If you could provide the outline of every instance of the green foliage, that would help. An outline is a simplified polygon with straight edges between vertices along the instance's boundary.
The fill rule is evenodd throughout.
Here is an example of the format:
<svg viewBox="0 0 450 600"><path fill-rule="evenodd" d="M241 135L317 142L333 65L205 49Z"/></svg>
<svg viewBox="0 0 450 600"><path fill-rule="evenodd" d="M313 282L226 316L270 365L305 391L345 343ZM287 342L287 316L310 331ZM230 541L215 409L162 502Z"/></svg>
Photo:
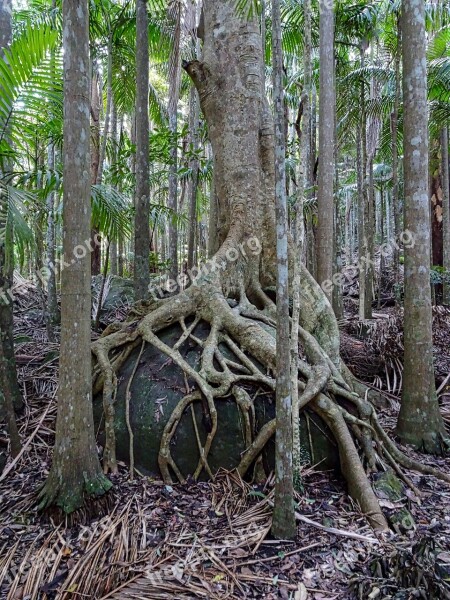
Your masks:
<svg viewBox="0 0 450 600"><path fill-rule="evenodd" d="M131 233L130 204L127 197L110 186L102 185L93 185L91 189L92 211L92 222L95 229L106 236L110 240L117 240L121 237L129 237Z"/></svg>
<svg viewBox="0 0 450 600"><path fill-rule="evenodd" d="M32 230L29 226L24 216L27 211L27 204L34 203L35 197L30 193L16 188L4 180L0 180L0 243L5 246L6 250L5 255L6 260L5 265L6 271L10 270L14 262L14 252L15 250L20 266L24 264L26 251L31 249L34 244L34 234Z"/></svg>
<svg viewBox="0 0 450 600"><path fill-rule="evenodd" d="M16 155L17 150L26 151L29 138L35 137L37 128L44 125L56 106L62 107L62 82L58 32L46 24L39 26L29 25L22 30L0 61L0 168L5 172L5 161Z"/></svg>

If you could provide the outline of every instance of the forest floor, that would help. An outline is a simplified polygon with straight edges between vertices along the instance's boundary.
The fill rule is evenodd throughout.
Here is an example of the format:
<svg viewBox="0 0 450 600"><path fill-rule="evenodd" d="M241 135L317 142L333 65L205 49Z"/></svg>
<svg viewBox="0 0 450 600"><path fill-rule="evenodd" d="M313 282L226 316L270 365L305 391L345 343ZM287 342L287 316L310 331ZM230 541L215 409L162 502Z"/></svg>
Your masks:
<svg viewBox="0 0 450 600"><path fill-rule="evenodd" d="M21 280L16 285L16 336L19 373L25 394L25 410L19 422L24 448L17 462L7 464L0 478L0 598L7 600L85 598L149 598L254 598L306 600L369 599L450 598L450 488L431 477L407 473L421 492L420 498L402 486L395 500L379 489L380 503L388 516L392 529L388 534L374 534L360 510L347 496L341 479L335 474L306 467L303 474L304 492L297 496L298 536L294 542L277 542L270 537L272 485L270 480L261 488L241 481L234 473L220 472L213 482L169 486L144 476L129 482L126 465L121 465L120 474L113 478L114 489L96 505L96 515L90 505L74 517L62 519L57 513L40 515L36 512L36 491L44 481L50 467L56 412L58 345L48 342L38 298L28 282ZM352 315L351 305L342 325L343 355L358 376L384 389L387 403L380 416L383 424L393 436L401 384L399 317L392 309L379 307L376 318L363 332ZM446 420L450 424L450 397L445 375L450 374L450 314L437 309L436 357L442 409ZM450 458L424 457L404 448L408 454L450 473ZM0 445L6 443L0 427Z"/></svg>

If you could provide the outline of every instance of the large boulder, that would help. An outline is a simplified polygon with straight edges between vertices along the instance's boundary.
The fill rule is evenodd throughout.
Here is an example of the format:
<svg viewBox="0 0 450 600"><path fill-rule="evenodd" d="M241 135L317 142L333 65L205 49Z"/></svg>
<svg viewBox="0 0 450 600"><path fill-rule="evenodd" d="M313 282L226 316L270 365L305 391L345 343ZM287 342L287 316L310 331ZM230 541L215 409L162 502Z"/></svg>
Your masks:
<svg viewBox="0 0 450 600"><path fill-rule="evenodd" d="M115 407L116 411L115 424L118 460L129 462L129 436L125 417L127 388L138 359L138 365L130 386L130 419L134 437L135 466L142 472L149 475L159 475L158 458L161 437L166 423L177 404L186 394L186 385L183 373L168 357L152 346L147 344L139 360L140 347L135 349L119 373ZM232 469L239 464L241 455L246 448L243 418L233 396L216 400L218 419L218 429L208 459L212 471L217 472L219 468ZM338 451L327 426L313 413L302 414L301 425L302 453L305 463L320 464L321 469L338 468ZM194 473L199 459L199 454L191 409L187 408L173 438L171 450L174 459L184 476ZM255 397L256 431L275 416L275 403L273 393L260 388L245 386L251 397ZM194 404L195 417L201 438L205 440L209 426L207 405L199 401ZM193 341L186 341L180 349L182 355L191 366L198 370L200 358L199 348ZM173 346L181 335L181 327L172 325L159 335L166 345ZM94 402L94 415L100 431L100 444L104 441L102 425L103 421L102 398L98 395ZM267 473L273 468L274 456L274 440L267 445L263 458ZM206 324L198 324L194 335L204 340L209 332ZM188 380L190 388L194 387L193 382Z"/></svg>
<svg viewBox="0 0 450 600"><path fill-rule="evenodd" d="M101 301L100 322L106 325L110 322L123 317L126 313L131 305L134 301L134 288L132 280L109 274L106 278ZM92 290L93 312L95 318L103 280L103 275L92 276Z"/></svg>

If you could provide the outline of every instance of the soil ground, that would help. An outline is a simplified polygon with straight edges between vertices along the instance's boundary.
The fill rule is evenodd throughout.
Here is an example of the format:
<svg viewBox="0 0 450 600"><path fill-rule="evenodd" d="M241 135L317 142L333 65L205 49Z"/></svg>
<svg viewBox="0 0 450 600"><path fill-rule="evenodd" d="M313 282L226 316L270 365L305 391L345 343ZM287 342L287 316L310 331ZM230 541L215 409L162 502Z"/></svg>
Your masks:
<svg viewBox="0 0 450 600"><path fill-rule="evenodd" d="M340 477L305 466L303 494L297 496L298 534L295 542L277 542L270 537L271 479L261 488L242 481L233 473L221 471L213 482L166 486L162 482L139 476L131 482L123 463L112 492L95 507L89 506L72 518L63 518L57 513L39 515L36 511L36 492L49 472L55 424L58 345L48 343L38 300L27 282L22 281L16 291L16 316L17 358L26 407L19 423L25 450L15 464L8 463L0 478L0 599L127 598L203 598L362 599L450 598L450 488L431 477L407 473L421 493L420 499L403 486L394 499L381 488L377 491L392 528L389 534L375 535L357 506L350 501ZM387 406L381 413L382 424L392 436L398 409L401 369L394 360L400 343L397 315L382 307L369 332L359 330L349 316L343 324L343 354L355 373L385 391ZM450 318L446 312L437 316L440 321L436 352L439 356L438 383L442 380L441 405L447 420L450 413L450 398L445 380L445 331L450 330ZM402 448L412 456L450 473L450 458L425 457ZM0 431L0 452L6 443L3 426ZM376 328L383 333L380 340L374 333Z"/></svg>

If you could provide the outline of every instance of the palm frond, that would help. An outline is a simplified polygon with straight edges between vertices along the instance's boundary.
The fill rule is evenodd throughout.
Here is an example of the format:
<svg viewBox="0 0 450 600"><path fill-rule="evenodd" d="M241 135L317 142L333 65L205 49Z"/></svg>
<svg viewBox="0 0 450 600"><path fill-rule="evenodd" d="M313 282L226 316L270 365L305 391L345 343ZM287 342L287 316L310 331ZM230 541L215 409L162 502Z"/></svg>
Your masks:
<svg viewBox="0 0 450 600"><path fill-rule="evenodd" d="M117 240L121 237L129 238L131 234L130 203L128 198L110 186L102 185L93 185L91 189L92 219L93 226L101 233L111 240Z"/></svg>
<svg viewBox="0 0 450 600"><path fill-rule="evenodd" d="M26 27L5 52L4 58L0 60L0 143L2 148L6 148L6 143L22 149L25 136L34 137L37 123L44 123L49 117L51 103L62 105L62 81L60 56L53 59L52 52L59 49L59 33L46 24L38 27L32 26ZM55 76L55 69L59 70L59 76Z"/></svg>

